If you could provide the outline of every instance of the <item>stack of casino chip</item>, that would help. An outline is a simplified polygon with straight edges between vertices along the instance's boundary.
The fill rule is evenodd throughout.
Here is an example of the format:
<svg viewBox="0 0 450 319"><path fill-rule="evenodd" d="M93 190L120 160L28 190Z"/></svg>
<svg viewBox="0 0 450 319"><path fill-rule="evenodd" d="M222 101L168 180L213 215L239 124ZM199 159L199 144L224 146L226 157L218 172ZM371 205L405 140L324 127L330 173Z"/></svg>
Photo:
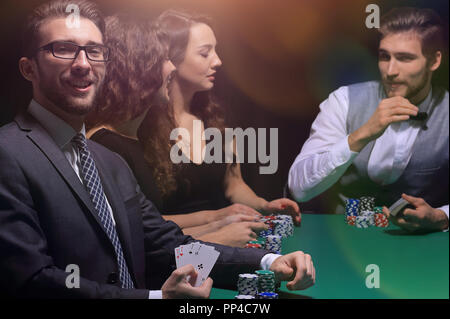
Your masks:
<svg viewBox="0 0 450 319"><path fill-rule="evenodd" d="M369 217L367 216L357 216L356 219L355 223L357 228L368 228L370 225Z"/></svg>
<svg viewBox="0 0 450 319"><path fill-rule="evenodd" d="M366 196L359 199L347 199L346 202L345 212L346 222L350 225L355 226L359 228L367 228L370 226L384 227L388 227L389 223L387 217L383 214L381 206L374 207L375 198Z"/></svg>
<svg viewBox="0 0 450 319"><path fill-rule="evenodd" d="M256 299L255 296L251 295L237 295L233 298L236 299Z"/></svg>
<svg viewBox="0 0 450 319"><path fill-rule="evenodd" d="M386 215L378 213L377 212L374 216L375 226L378 227L387 227L389 226L389 222L386 216Z"/></svg>
<svg viewBox="0 0 450 319"><path fill-rule="evenodd" d="M257 243L247 243L245 246L245 248L254 248L261 249L263 246L261 244Z"/></svg>
<svg viewBox="0 0 450 319"><path fill-rule="evenodd" d="M276 288L275 276L273 271L267 270L258 270L254 272L257 274L258 278L258 290L260 293L263 292L274 292Z"/></svg>
<svg viewBox="0 0 450 319"><path fill-rule="evenodd" d="M266 230L262 230L259 234L259 237L266 238L268 236L273 235L273 229L270 228Z"/></svg>
<svg viewBox="0 0 450 319"><path fill-rule="evenodd" d="M270 235L266 237L266 241L265 248L267 250L269 250L275 253L281 254L282 238L281 236L277 235Z"/></svg>
<svg viewBox="0 0 450 319"><path fill-rule="evenodd" d="M271 221L278 219L273 215L267 215L269 216L264 216L260 218L260 221L265 223L270 227L268 228L273 228L273 225L271 225Z"/></svg>
<svg viewBox="0 0 450 319"><path fill-rule="evenodd" d="M288 229L288 223L283 220L274 220L273 222L274 226L273 235L277 235L282 237L285 238L289 236Z"/></svg>
<svg viewBox="0 0 450 319"><path fill-rule="evenodd" d="M278 299L278 294L274 292L263 292L258 294L258 299Z"/></svg>
<svg viewBox="0 0 450 319"><path fill-rule="evenodd" d="M265 247L265 241L263 237L261 240L253 240L248 242L248 244L257 244L261 245L261 249L263 247Z"/></svg>
<svg viewBox="0 0 450 319"><path fill-rule="evenodd" d="M368 217L368 220L369 226L375 226L375 221L374 216L375 218L375 212L373 211L362 211L360 215L360 216L364 216Z"/></svg>
<svg viewBox="0 0 450 319"><path fill-rule="evenodd" d="M281 220L283 225L282 227L283 231L283 233L287 236L282 236L284 237L293 236L294 230L294 225L292 217L289 215L277 215L277 220Z"/></svg>
<svg viewBox="0 0 450 319"><path fill-rule="evenodd" d="M249 295L256 296L258 292L258 282L259 278L258 275L252 274L239 274L239 276L237 286L239 294L240 295Z"/></svg>
<svg viewBox="0 0 450 319"><path fill-rule="evenodd" d="M346 200L345 213L346 222L350 225L355 225L356 221L356 217L358 216L360 201L357 199L350 199L350 198Z"/></svg>
<svg viewBox="0 0 450 319"><path fill-rule="evenodd" d="M375 202L375 198L373 197L368 196L364 196L360 198L359 210L360 214L364 211L374 211Z"/></svg>
<svg viewBox="0 0 450 319"><path fill-rule="evenodd" d="M356 222L356 220L357 216L347 216L347 224L353 226L355 226Z"/></svg>
<svg viewBox="0 0 450 319"><path fill-rule="evenodd" d="M387 227L389 226L389 222L386 216L383 212L383 208L380 206L378 206L374 208L374 212L375 214L374 216L375 226L380 227Z"/></svg>
<svg viewBox="0 0 450 319"><path fill-rule="evenodd" d="M383 208L381 206L377 206L375 207L374 208L374 213L377 214L383 214Z"/></svg>
<svg viewBox="0 0 450 319"><path fill-rule="evenodd" d="M273 235L274 227L273 221L275 220L275 217L271 216L265 216L261 218L260 221L266 224L269 228L266 230L264 230L259 233L259 237L265 238L266 237L270 235Z"/></svg>

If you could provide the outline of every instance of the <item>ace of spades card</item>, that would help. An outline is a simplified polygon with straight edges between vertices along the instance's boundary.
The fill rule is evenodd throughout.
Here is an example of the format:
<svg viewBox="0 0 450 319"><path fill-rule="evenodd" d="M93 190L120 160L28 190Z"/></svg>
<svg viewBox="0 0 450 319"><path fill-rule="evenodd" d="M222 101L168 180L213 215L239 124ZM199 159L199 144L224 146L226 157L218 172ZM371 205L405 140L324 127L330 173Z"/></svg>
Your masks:
<svg viewBox="0 0 450 319"><path fill-rule="evenodd" d="M182 245L175 248L175 256L177 269L189 264L193 265L198 275L194 286L198 287L207 279L221 252L216 251L214 247L202 244L198 242L194 242L186 245Z"/></svg>

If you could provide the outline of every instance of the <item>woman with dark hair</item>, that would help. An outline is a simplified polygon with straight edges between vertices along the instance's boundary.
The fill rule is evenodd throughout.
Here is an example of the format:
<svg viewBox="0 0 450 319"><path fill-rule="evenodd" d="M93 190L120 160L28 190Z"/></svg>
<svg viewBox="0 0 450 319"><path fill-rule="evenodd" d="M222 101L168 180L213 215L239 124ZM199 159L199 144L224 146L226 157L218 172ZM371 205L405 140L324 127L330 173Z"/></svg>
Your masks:
<svg viewBox="0 0 450 319"><path fill-rule="evenodd" d="M106 18L105 43L111 50L111 58L108 64L103 87L95 110L90 113L86 120L88 131L87 136L122 155L134 172L145 172L149 170L148 165L133 154L142 154L142 148L137 139L137 131L151 104L168 104L168 84L175 68L168 58L168 47L163 34L146 21L138 21L133 17L125 15L116 15ZM158 194L158 190L150 174L141 185L144 194ZM159 195L153 195L154 200L159 198ZM155 202L156 207L161 203Z"/></svg>
<svg viewBox="0 0 450 319"><path fill-rule="evenodd" d="M208 223L219 221L224 218L244 218L249 223L230 224L215 232L205 234L203 238L210 241L218 240L229 245L242 245L246 243L239 238L229 238L238 235L239 230L247 235L242 238L248 240L254 238L261 225L252 223L247 219L260 216L259 212L266 214L282 212L293 215L295 223L300 223L300 214L298 206L295 202L284 198L269 202L255 194L242 178L239 163L208 163L204 162L205 146L204 139L198 153L194 153L194 147L187 147L191 154L182 154L189 159L188 163L173 164L169 155L173 146L184 142L193 145L190 141L171 141L169 138L174 128L185 128L193 137L194 121L200 122L202 133L207 128L216 128L224 133L225 126L223 110L211 97L215 73L222 63L216 52L216 38L208 20L202 16L196 16L183 12L169 10L161 14L155 23L168 39L169 57L177 69L170 85L170 103L166 105L154 105L147 114L138 131L138 136L144 150L146 160L150 166L161 196L162 205L160 209L164 214L164 218L176 222L182 229L199 228Z"/></svg>
<svg viewBox="0 0 450 319"><path fill-rule="evenodd" d="M88 122L92 133L102 127L106 127L114 131L124 132L126 136L136 137L137 125L130 126L130 121L135 122L139 125L144 117L150 105L156 103L168 103L168 83L175 68L167 56L168 50L167 43L164 43L164 36L148 22L144 21L137 22L129 16L116 16L106 18L105 42L111 50L111 58L108 64L105 80L95 111L91 113Z"/></svg>
<svg viewBox="0 0 450 319"><path fill-rule="evenodd" d="M151 162L147 161L142 147L137 138L137 129L150 108L161 109L160 105L166 107L169 99L168 86L175 68L168 58L168 40L164 33L147 22L137 22L131 16L113 16L106 19L106 27L105 42L111 49L111 59L108 66L102 93L97 103L97 108L89 114L87 120L88 136L97 142L118 153L125 159L135 175L144 194L160 209L164 207L163 198L156 185ZM182 227L185 234L191 235L199 239L237 246L242 246L249 240L250 226L258 229L264 229L265 225L261 223L236 223L242 221L254 221L257 212L252 212L250 216L244 214L246 207L242 208L238 214L229 214L213 220L203 220L194 227ZM205 238L201 235L215 231L234 222L232 235L228 232L223 232ZM190 216L205 216L204 211ZM158 131L165 128L154 126ZM155 148L156 153L160 150Z"/></svg>

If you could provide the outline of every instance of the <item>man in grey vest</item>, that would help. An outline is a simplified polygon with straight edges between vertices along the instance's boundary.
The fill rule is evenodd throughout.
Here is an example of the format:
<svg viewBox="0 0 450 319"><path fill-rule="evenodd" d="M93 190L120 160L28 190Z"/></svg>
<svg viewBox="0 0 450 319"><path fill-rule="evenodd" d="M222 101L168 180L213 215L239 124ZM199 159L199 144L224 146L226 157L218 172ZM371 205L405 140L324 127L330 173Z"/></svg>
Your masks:
<svg viewBox="0 0 450 319"><path fill-rule="evenodd" d="M342 87L332 93L320 106L320 112L312 125L310 136L303 146L289 172L288 186L293 197L300 202L305 202L323 193L330 210L339 213L343 213L345 199L366 196L375 196L377 205L389 206L402 196L411 205L394 218L385 206L383 210L393 223L409 231L436 231L448 229L449 210L448 206L449 142L449 91L431 85L432 74L440 66L444 44L443 29L439 16L430 9L395 8L382 17L380 26L379 65L381 80L362 83Z"/></svg>

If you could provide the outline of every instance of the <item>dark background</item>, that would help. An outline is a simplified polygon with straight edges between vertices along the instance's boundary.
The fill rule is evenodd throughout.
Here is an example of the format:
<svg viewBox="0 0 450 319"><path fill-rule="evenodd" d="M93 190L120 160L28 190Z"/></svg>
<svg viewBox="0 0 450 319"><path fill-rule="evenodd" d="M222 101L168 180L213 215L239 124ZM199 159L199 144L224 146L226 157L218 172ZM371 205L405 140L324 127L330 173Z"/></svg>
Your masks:
<svg viewBox="0 0 450 319"><path fill-rule="evenodd" d="M376 29L367 29L365 25L366 14L365 9L368 4L373 3L378 5L382 14L396 6L411 6L431 8L438 12L448 26L449 0L375 1L371 0L186 0L97 0L106 15L121 11L128 11L153 19L167 8L183 8L207 14L213 19L218 46L218 53L224 63L218 74L214 91L226 110L228 118L228 127L278 128L278 171L272 175L259 175L259 164L242 164L243 177L257 194L268 199L280 198L290 167L308 136L311 124L318 112L318 106L332 91L343 85L369 80L378 79L377 54L378 39ZM20 54L20 27L30 9L45 1L3 1L0 5L0 40L1 45L0 126L11 121L17 111L26 107L31 99L31 86L20 76L17 65ZM446 53L441 66L434 76L434 82L448 89L449 77L448 55Z"/></svg>

